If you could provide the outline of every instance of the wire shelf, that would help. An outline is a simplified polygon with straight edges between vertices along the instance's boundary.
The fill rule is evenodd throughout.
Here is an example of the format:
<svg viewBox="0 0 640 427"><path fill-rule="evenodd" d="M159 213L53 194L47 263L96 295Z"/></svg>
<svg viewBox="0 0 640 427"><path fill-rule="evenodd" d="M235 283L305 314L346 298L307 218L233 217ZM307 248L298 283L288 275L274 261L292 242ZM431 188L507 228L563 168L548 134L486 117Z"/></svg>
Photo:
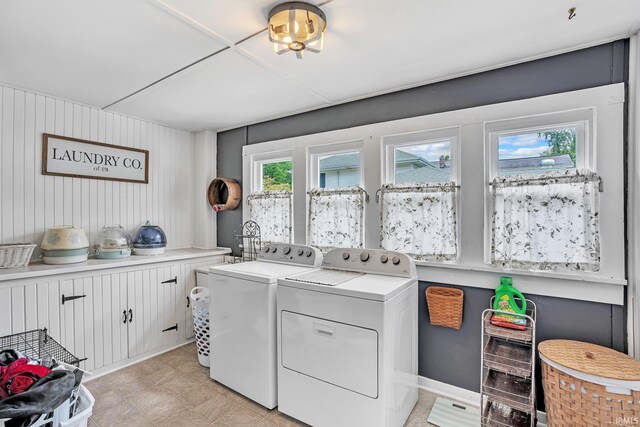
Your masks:
<svg viewBox="0 0 640 427"><path fill-rule="evenodd" d="M47 329L43 328L0 337L0 350L8 349L12 349L22 353L32 359L41 360L47 356L53 360L66 363L73 366L78 367L82 360L75 356L47 334Z"/></svg>
<svg viewBox="0 0 640 427"><path fill-rule="evenodd" d="M492 309L483 310L481 319L482 331L481 390L482 426L534 426L536 417L535 388L536 305L531 301L526 299L527 313L521 314ZM516 318L521 320L515 325L509 324L502 326L491 322L493 315L503 317L502 321L506 323L505 318ZM493 306L494 296L489 303ZM523 329L512 329L519 326Z"/></svg>

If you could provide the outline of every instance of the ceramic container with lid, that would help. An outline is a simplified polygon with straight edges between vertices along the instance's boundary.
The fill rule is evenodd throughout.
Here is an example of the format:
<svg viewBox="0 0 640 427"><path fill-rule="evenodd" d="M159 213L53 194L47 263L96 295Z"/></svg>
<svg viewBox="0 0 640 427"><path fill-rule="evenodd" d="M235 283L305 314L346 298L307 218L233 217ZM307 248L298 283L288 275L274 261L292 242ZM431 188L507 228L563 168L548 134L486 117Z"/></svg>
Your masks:
<svg viewBox="0 0 640 427"><path fill-rule="evenodd" d="M166 236L163 230L158 226L151 225L149 221L148 221L137 229L133 242L133 251L134 255L160 255L164 253L167 243Z"/></svg>
<svg viewBox="0 0 640 427"><path fill-rule="evenodd" d="M81 228L77 228L73 226L57 226L48 229L41 244L41 248L43 253L43 260L45 264L66 264L86 261L88 259L89 247L89 242L85 231Z"/></svg>
<svg viewBox="0 0 640 427"><path fill-rule="evenodd" d="M97 236L94 243L95 251L95 255L97 259L117 259L126 258L131 255L131 247L132 243L131 238L121 225L111 225L109 226L104 226Z"/></svg>

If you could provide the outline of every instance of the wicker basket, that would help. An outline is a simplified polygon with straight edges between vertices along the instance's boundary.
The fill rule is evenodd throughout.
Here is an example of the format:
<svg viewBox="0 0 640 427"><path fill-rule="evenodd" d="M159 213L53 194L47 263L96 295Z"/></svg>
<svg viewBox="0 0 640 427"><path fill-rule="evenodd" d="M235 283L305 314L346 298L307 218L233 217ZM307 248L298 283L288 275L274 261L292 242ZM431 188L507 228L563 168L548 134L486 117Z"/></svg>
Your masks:
<svg viewBox="0 0 640 427"><path fill-rule="evenodd" d="M464 292L460 289L436 286L432 286L426 289L426 296L431 324L437 326L442 326L456 329L460 329L462 322Z"/></svg>
<svg viewBox="0 0 640 427"><path fill-rule="evenodd" d="M548 423L548 427L620 425L637 425L640 415L640 362L626 355L611 349L591 344L566 340L549 340L540 344L539 348L542 370L542 379Z"/></svg>
<svg viewBox="0 0 640 427"><path fill-rule="evenodd" d="M0 268L8 268L23 267L28 265L32 254L37 244L21 243L17 243L15 244L0 244Z"/></svg>

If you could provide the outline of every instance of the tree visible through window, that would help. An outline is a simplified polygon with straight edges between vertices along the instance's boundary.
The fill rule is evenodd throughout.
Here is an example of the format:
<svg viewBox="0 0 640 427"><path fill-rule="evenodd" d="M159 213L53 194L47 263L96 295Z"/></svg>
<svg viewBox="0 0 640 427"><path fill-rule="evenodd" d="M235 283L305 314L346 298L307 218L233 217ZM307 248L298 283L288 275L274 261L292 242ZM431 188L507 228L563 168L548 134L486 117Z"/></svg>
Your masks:
<svg viewBox="0 0 640 427"><path fill-rule="evenodd" d="M506 133L498 136L498 170L500 176L529 175L536 175L555 170L576 169L576 163L577 129L574 125L565 127Z"/></svg>
<svg viewBox="0 0 640 427"><path fill-rule="evenodd" d="M274 190L285 190L292 191L292 162L289 160L284 161L262 164L262 186L263 191Z"/></svg>

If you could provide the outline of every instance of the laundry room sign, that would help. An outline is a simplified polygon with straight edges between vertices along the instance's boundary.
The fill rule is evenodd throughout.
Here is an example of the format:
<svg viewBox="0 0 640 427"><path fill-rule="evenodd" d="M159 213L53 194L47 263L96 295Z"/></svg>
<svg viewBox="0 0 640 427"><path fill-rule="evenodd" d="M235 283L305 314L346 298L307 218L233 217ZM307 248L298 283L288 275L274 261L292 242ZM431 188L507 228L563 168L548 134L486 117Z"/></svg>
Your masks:
<svg viewBox="0 0 640 427"><path fill-rule="evenodd" d="M145 150L108 144L49 134L44 133L43 138L43 145L42 174L50 175L76 177L118 181L142 183L148 183L149 150Z"/></svg>

